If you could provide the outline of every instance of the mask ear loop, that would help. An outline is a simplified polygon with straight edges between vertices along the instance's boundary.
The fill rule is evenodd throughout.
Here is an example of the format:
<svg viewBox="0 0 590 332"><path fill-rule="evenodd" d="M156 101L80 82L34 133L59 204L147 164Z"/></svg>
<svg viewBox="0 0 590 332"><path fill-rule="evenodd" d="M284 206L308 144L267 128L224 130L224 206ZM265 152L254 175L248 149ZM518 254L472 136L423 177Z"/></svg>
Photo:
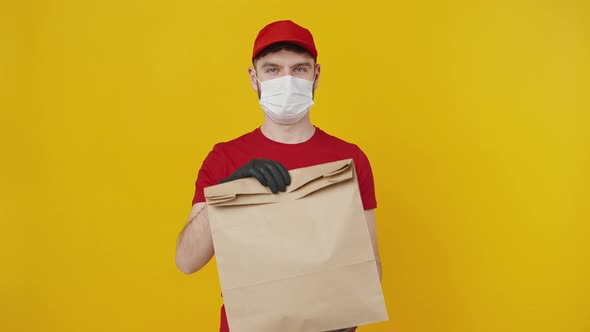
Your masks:
<svg viewBox="0 0 590 332"><path fill-rule="evenodd" d="M262 83L257 76L257 72L255 69L255 78L258 84L257 87L257 92L259 100L260 100L262 94L261 89L262 91Z"/></svg>

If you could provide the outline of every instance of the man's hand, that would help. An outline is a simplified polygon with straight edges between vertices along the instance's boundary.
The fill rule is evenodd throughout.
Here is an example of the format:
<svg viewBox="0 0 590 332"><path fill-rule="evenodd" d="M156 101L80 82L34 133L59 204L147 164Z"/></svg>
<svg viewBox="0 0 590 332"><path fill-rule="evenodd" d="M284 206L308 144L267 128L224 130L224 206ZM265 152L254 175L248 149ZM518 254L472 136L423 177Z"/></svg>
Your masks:
<svg viewBox="0 0 590 332"><path fill-rule="evenodd" d="M219 183L223 183L238 179L250 177L254 177L263 185L269 187L272 192L276 194L280 191L284 192L287 186L291 184L291 178L286 168L280 163L276 161L264 159L253 159L234 172L232 175L220 181Z"/></svg>

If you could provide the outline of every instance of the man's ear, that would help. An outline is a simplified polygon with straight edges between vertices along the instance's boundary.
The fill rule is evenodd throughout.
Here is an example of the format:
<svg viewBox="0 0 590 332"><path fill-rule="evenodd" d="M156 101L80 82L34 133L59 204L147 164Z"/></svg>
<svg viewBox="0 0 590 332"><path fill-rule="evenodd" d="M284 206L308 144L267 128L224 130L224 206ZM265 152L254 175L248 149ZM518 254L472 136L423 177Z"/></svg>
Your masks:
<svg viewBox="0 0 590 332"><path fill-rule="evenodd" d="M319 83L320 73L320 64L316 64L315 69L315 79L313 88L314 92L317 88Z"/></svg>
<svg viewBox="0 0 590 332"><path fill-rule="evenodd" d="M258 84L256 76L256 71L254 67L251 66L248 68L248 72L251 85L252 89L259 94Z"/></svg>

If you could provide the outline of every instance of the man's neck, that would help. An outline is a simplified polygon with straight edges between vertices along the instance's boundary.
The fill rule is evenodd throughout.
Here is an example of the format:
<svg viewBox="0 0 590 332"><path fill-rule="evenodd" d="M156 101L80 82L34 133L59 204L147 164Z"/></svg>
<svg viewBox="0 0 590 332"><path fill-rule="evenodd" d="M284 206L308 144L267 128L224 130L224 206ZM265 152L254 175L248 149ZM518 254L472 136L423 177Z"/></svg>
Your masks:
<svg viewBox="0 0 590 332"><path fill-rule="evenodd" d="M304 142L310 139L314 134L316 128L312 125L308 114L303 119L296 123L291 125L282 125L274 122L265 115L265 120L263 124L260 128L264 136L271 140L286 144L296 144Z"/></svg>

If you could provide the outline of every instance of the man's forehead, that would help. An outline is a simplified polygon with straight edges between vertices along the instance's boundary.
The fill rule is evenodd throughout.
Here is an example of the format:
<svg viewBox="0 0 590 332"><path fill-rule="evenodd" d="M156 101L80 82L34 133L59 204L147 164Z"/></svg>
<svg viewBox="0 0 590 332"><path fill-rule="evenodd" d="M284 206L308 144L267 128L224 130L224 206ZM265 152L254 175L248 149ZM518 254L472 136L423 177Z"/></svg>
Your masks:
<svg viewBox="0 0 590 332"><path fill-rule="evenodd" d="M268 67L272 67L289 66L287 67L296 66L303 66L312 67L313 65L313 60L306 60L298 62L298 61L293 62L289 61L281 61L277 62L270 60L262 60L258 63L261 68Z"/></svg>
<svg viewBox="0 0 590 332"><path fill-rule="evenodd" d="M286 66L303 65L307 65L311 66L314 64L314 60L312 56L305 52L303 53L298 53L286 50L282 50L274 53L270 53L261 58L257 60L256 65L262 67L271 66Z"/></svg>

